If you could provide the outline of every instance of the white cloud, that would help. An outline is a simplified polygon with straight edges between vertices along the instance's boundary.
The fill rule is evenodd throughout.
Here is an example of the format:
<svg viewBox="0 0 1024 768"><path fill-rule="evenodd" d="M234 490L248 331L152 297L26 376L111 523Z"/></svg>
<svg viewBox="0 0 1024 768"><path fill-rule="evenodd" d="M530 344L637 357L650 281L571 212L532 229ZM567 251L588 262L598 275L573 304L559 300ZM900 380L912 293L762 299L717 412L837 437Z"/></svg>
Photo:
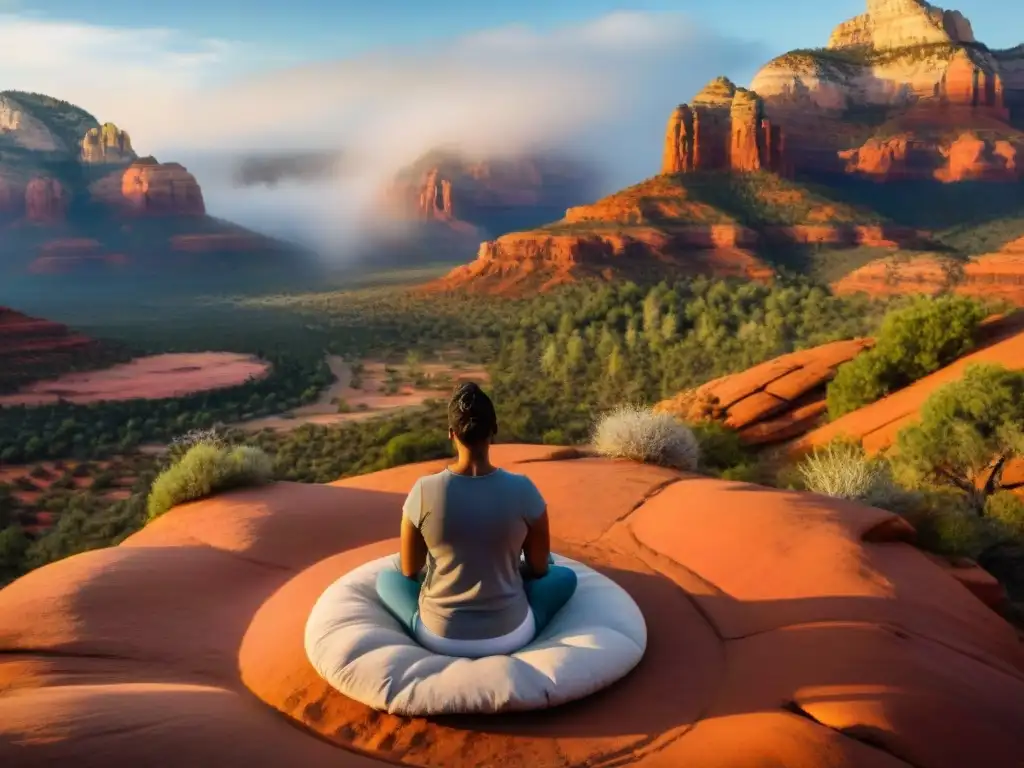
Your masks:
<svg viewBox="0 0 1024 768"><path fill-rule="evenodd" d="M622 12L545 33L518 26L492 30L416 49L380 50L355 58L246 75L246 70L274 55L231 40L193 40L174 30L109 28L45 21L14 15L0 16L0 50L4 51L5 87L40 91L72 101L128 130L138 151L185 161L200 177L215 212L231 213L243 223L266 222L273 196L292 195L281 207L295 227L295 215L305 212L314 230L328 219L347 233L357 226L353 219L373 189L400 167L438 144L456 144L480 153L514 152L531 147L566 147L602 162L614 187L645 177L658 167L664 123L673 105L689 98L709 79L723 73L745 81L766 55L759 45L728 38L698 27L681 15ZM224 166L210 160L210 153L271 149L340 148L361 162L355 176L329 188L284 189L241 195L228 189Z"/></svg>

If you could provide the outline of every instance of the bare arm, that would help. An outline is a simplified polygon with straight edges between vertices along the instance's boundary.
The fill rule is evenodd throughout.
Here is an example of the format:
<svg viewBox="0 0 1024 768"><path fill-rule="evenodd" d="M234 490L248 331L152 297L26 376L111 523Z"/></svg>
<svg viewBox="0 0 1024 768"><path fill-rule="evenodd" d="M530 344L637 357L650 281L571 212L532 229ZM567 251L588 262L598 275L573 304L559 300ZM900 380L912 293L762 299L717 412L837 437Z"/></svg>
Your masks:
<svg viewBox="0 0 1024 768"><path fill-rule="evenodd" d="M404 576L411 579L417 576L426 563L427 549L425 541L419 529L407 518L403 517L401 528L401 569Z"/></svg>
<svg viewBox="0 0 1024 768"><path fill-rule="evenodd" d="M549 520L546 508L543 513L534 521L529 524L523 547L527 569L530 575L535 578L543 577L547 573L549 566L550 544Z"/></svg>

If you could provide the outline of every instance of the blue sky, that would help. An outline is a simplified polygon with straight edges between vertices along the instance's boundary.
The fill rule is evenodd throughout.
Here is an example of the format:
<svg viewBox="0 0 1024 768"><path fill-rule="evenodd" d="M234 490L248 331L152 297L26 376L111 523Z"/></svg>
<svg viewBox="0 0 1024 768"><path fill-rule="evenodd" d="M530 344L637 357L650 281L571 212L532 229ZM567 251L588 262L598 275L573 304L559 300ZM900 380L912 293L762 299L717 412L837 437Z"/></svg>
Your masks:
<svg viewBox="0 0 1024 768"><path fill-rule="evenodd" d="M685 13L714 29L742 38L760 40L779 52L792 48L824 44L834 24L863 10L864 0L637 0L343 0L102 0L91 4L82 0L0 0L0 7L42 18L79 21L104 26L175 28L194 35L244 41L295 61L353 56L377 47L424 44L485 29L521 24L540 31L576 23L617 10ZM1007 0L958 0L956 7L973 21L977 37L993 47L1007 47L1024 41L1024 3Z"/></svg>

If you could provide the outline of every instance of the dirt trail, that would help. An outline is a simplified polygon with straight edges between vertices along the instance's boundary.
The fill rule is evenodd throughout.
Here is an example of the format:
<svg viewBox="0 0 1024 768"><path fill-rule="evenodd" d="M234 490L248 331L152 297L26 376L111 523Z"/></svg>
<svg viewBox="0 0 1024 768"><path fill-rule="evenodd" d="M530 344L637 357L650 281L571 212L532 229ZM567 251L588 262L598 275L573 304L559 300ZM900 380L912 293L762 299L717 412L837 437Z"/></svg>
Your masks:
<svg viewBox="0 0 1024 768"><path fill-rule="evenodd" d="M363 361L357 388L353 383L355 378L350 364L340 357L332 355L327 357L327 363L337 380L313 403L283 414L253 420L233 425L247 432L258 432L268 428L277 431L294 430L306 424L329 426L359 421L422 406L427 400L446 398L452 382L470 379L483 382L488 378L486 371L478 366L460 368L458 363L446 362L423 363L416 366L425 380L417 384L409 380L413 378L409 364L392 364L371 360ZM347 411L341 412L338 405L343 402L349 407ZM389 379L393 376L394 380L389 389Z"/></svg>

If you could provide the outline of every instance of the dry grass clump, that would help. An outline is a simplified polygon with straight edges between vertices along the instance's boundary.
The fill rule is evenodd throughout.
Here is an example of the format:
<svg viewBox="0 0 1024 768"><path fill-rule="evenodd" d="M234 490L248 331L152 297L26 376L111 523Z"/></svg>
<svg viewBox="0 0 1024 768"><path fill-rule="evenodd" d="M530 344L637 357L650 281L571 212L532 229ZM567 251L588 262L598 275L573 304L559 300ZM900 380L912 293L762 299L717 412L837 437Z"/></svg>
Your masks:
<svg viewBox="0 0 1024 768"><path fill-rule="evenodd" d="M836 441L824 447L819 448L805 458L797 468L807 490L831 497L859 501L872 506L894 511L906 501L907 491L899 486L893 478L891 468L886 460L867 456L859 444L843 441Z"/></svg>
<svg viewBox="0 0 1024 768"><path fill-rule="evenodd" d="M700 463L700 445L692 430L668 413L658 413L649 408L636 405L623 405L602 417L596 424L592 440L595 450L601 455L611 458L622 458L691 472L696 471Z"/></svg>

